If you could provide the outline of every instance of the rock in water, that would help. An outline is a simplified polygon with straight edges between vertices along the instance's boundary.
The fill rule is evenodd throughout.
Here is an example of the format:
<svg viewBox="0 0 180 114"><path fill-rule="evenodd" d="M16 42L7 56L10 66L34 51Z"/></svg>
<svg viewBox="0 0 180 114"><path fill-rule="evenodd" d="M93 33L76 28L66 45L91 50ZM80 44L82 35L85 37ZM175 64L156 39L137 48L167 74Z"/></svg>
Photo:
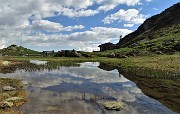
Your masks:
<svg viewBox="0 0 180 114"><path fill-rule="evenodd" d="M13 104L12 102L4 101L5 102L0 102L0 108L10 108L14 105Z"/></svg>
<svg viewBox="0 0 180 114"><path fill-rule="evenodd" d="M122 102L112 101L111 102L107 102L103 103L103 105L106 109L111 110L117 110L118 111L123 109L124 108L124 104Z"/></svg>
<svg viewBox="0 0 180 114"><path fill-rule="evenodd" d="M3 89L3 91L12 91L16 89L17 88L14 88L10 86L5 86L1 89Z"/></svg>

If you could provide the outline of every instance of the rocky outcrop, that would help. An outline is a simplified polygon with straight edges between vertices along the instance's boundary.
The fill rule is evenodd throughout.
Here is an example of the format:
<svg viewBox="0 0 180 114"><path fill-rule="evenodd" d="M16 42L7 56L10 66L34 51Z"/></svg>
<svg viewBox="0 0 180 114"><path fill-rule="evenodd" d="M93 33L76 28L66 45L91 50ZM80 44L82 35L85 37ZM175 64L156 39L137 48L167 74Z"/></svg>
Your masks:
<svg viewBox="0 0 180 114"><path fill-rule="evenodd" d="M17 88L14 88L10 86L5 86L1 89L4 91L12 91L16 89Z"/></svg>
<svg viewBox="0 0 180 114"><path fill-rule="evenodd" d="M57 52L55 56L58 57L82 57L82 55L75 50L63 50L58 52Z"/></svg>
<svg viewBox="0 0 180 114"><path fill-rule="evenodd" d="M4 109L13 107L13 103L12 102L4 101L2 102L0 102L0 108L3 108Z"/></svg>

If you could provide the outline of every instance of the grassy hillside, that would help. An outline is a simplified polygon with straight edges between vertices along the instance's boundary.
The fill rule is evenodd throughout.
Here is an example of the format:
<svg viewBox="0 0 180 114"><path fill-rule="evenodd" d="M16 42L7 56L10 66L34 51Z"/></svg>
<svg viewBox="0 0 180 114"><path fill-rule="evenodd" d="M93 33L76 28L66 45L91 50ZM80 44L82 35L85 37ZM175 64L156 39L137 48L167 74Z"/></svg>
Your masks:
<svg viewBox="0 0 180 114"><path fill-rule="evenodd" d="M139 56L159 54L175 54L180 52L180 7L180 3L178 3L167 9L161 13L157 15L153 16L146 20L143 24L139 26L137 30L132 33L131 33L126 36L121 40L119 45L120 45L119 49L109 50L102 52L91 53L94 55L101 56L110 56L115 53L115 57L123 58L131 56Z"/></svg>
<svg viewBox="0 0 180 114"><path fill-rule="evenodd" d="M25 48L21 46L13 45L12 45L8 47L0 50L0 54L4 55L17 56L25 55L38 54L39 52Z"/></svg>
<svg viewBox="0 0 180 114"><path fill-rule="evenodd" d="M168 36L172 34L176 34L179 33L180 27L180 8L180 2L176 4L167 9L161 13L157 15L153 16L146 20L143 24L139 26L137 30L129 34L123 38L120 42L120 47L131 47L140 43L141 42L147 41L158 38L162 36Z"/></svg>
<svg viewBox="0 0 180 114"><path fill-rule="evenodd" d="M159 54L169 54L167 55L175 54L179 54L180 52L180 31L179 31L176 33L172 32L177 30L177 28L172 31L168 32L167 33L167 34L163 36L160 36L154 39L141 42L137 45L132 47L126 47L112 50L108 50L103 52L96 52L90 53L95 56L107 57L113 53L115 54L117 58L125 57L140 56L145 56ZM179 24L178 27L179 27L178 29L180 28Z"/></svg>

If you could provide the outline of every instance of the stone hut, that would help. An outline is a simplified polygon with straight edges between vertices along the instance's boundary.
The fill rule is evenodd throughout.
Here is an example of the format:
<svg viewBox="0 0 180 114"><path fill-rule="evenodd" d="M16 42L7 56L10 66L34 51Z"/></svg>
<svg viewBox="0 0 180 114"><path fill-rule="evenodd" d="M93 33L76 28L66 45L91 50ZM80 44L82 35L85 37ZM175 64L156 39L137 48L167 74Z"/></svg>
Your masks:
<svg viewBox="0 0 180 114"><path fill-rule="evenodd" d="M98 46L100 48L100 52L107 50L111 50L114 49L119 48L120 43L122 38L122 35L120 35L120 38L118 43L116 44L111 43L109 42L110 43L105 43Z"/></svg>
<svg viewBox="0 0 180 114"><path fill-rule="evenodd" d="M117 45L112 43L108 42L110 43L105 43L98 46L99 48L100 46L100 50L101 52L107 50L111 50L115 48L116 46Z"/></svg>

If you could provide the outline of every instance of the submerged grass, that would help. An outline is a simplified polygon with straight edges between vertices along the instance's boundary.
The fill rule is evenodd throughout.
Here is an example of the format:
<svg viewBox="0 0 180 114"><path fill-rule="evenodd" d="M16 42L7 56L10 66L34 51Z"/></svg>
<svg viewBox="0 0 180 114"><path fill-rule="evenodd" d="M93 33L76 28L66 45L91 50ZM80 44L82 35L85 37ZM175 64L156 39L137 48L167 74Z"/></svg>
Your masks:
<svg viewBox="0 0 180 114"><path fill-rule="evenodd" d="M40 66L36 65L33 68L41 69L43 66L43 68L52 69L57 67L58 66L78 66L78 65L74 63L83 62L99 62L122 68L127 71L133 74L144 76L154 77L158 77L159 78L164 76L168 76L173 77L180 78L180 55L178 54L174 55L161 55L145 56L141 56L125 58L120 58L122 59L116 58L97 57L85 58L74 58L60 57L62 58L56 57L46 57L48 58L40 57L33 57L29 58L25 57L11 57L1 58L2 60L13 61L19 61L26 62L30 60L42 60L49 61L47 65L44 65ZM29 63L25 63L27 64L25 65L28 70L28 68L30 69L33 65Z"/></svg>
<svg viewBox="0 0 180 114"><path fill-rule="evenodd" d="M106 63L110 65L116 66L120 66L126 69L127 68L141 68L153 70L157 70L168 71L176 73L180 73L180 55L178 54L174 55L161 55L145 56L141 56L125 58L120 58L122 59L116 58L96 57L90 58L74 58L60 57L62 58L56 57L46 57L48 58L42 57L33 57L29 58L25 57L12 57L0 58L0 59L10 61L21 61L38 60L43 60L53 62L54 62L55 60L56 64L63 65L69 65L80 62L101 62Z"/></svg>

